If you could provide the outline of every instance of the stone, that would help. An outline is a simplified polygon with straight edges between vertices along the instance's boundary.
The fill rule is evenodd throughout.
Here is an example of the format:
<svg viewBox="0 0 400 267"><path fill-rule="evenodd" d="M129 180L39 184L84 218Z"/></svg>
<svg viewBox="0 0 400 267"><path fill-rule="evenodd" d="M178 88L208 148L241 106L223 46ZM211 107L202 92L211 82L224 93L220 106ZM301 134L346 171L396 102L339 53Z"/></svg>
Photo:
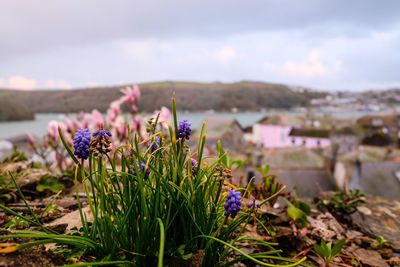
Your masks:
<svg viewBox="0 0 400 267"><path fill-rule="evenodd" d="M353 254L360 260L363 265L361 266L381 267L389 267L389 265L383 260L381 256L377 251L364 249L361 248L354 251Z"/></svg>
<svg viewBox="0 0 400 267"><path fill-rule="evenodd" d="M344 229L338 221L328 212L326 212L326 213L318 215L316 219L314 219L311 217L307 217L308 222L310 223L311 231L311 235L315 236L324 240L327 241L339 240L343 238L344 230Z"/></svg>
<svg viewBox="0 0 400 267"><path fill-rule="evenodd" d="M363 209L357 209L357 211L351 215L353 225L359 228L363 232L374 237L383 236L390 244L395 251L400 251L400 202L395 200L387 200L377 197L367 197L365 200L366 202ZM366 212L368 208L371 212Z"/></svg>
<svg viewBox="0 0 400 267"><path fill-rule="evenodd" d="M68 234L72 232L72 228L76 227L78 228L82 227L82 225L79 208L78 209L59 218L45 225L46 227L55 228L63 228L65 227L65 233ZM90 206L87 206L82 208L83 215L84 214L86 214L86 218L88 222L93 222L93 216L90 210Z"/></svg>

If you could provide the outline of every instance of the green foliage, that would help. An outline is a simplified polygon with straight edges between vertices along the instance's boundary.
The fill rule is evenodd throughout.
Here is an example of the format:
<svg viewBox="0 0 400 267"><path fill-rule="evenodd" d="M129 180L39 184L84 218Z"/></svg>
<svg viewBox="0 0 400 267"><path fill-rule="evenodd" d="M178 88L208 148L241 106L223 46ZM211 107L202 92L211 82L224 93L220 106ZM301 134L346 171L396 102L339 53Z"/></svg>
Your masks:
<svg viewBox="0 0 400 267"><path fill-rule="evenodd" d="M15 188L9 176L4 174L0 172L0 203L6 202L12 199L15 191Z"/></svg>
<svg viewBox="0 0 400 267"><path fill-rule="evenodd" d="M288 217L292 219L299 227L305 227L307 224L307 215L309 215L311 211L310 207L307 203L297 200L298 201L293 201L293 203L288 202L287 213Z"/></svg>
<svg viewBox="0 0 400 267"><path fill-rule="evenodd" d="M385 247L389 246L389 242L382 236L380 235L376 237L374 242L373 246L380 249Z"/></svg>
<svg viewBox="0 0 400 267"><path fill-rule="evenodd" d="M3 163L12 163L24 161L28 160L27 156L22 152L18 151L19 150L14 149L13 153L8 157L3 160Z"/></svg>
<svg viewBox="0 0 400 267"><path fill-rule="evenodd" d="M316 244L314 246L314 250L324 261L326 265L327 266L328 266L335 256L339 254L343 246L345 245L346 241L345 239L342 239L332 246L332 242L327 243L323 240L321 240L321 244L320 245Z"/></svg>
<svg viewBox="0 0 400 267"><path fill-rule="evenodd" d="M285 186L279 182L275 175L269 173L270 167L268 164L263 166L257 167L257 171L258 170L262 176L263 182L256 185L252 185L253 188L250 189L251 193L258 199L268 199L269 204L272 206L275 204L279 196L283 196L284 194Z"/></svg>
<svg viewBox="0 0 400 267"><path fill-rule="evenodd" d="M358 190L350 190L349 192L337 191L334 195L330 200L324 199L320 199L317 203L318 207L327 209L331 212L336 213L346 214L350 214L354 212L358 206L362 205L365 203L364 199L364 195Z"/></svg>
<svg viewBox="0 0 400 267"><path fill-rule="evenodd" d="M12 216L12 219L7 222L4 226L7 229L25 229L29 227L29 223L25 220L20 217L16 216Z"/></svg>
<svg viewBox="0 0 400 267"><path fill-rule="evenodd" d="M304 218L306 216L304 212L301 210L295 207L294 205L290 204L289 204L287 209L287 213L290 218L295 221L297 221Z"/></svg>
<svg viewBox="0 0 400 267"><path fill-rule="evenodd" d="M42 176L39 181L39 183L36 187L36 190L39 192L43 192L46 190L48 190L52 192L53 193L57 193L65 188L66 187L55 178L54 177Z"/></svg>
<svg viewBox="0 0 400 267"><path fill-rule="evenodd" d="M51 217L56 215L59 214L60 210L59 212L58 207L56 204L52 203L48 205L47 205L45 209L41 212L41 217Z"/></svg>

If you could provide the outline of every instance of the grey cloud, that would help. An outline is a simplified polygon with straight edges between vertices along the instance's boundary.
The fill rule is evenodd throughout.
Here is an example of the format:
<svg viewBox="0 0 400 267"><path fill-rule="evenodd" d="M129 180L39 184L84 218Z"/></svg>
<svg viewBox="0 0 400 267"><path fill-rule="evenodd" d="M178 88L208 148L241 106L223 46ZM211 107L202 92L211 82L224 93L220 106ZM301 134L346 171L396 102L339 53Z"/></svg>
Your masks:
<svg viewBox="0 0 400 267"><path fill-rule="evenodd" d="M288 0L272 1L259 0L249 1L242 0L196 1L180 0L172 1L106 1L86 0L52 1L54 0L28 1L17 0L13 1L2 1L0 11L0 60L11 59L62 46L76 46L101 42L108 42L118 39L140 39L153 38L160 39L189 37L212 38L223 38L230 35L254 32L308 29L311 35L355 35L374 30L388 27L399 22L400 1L327 1L315 0L293 1Z"/></svg>

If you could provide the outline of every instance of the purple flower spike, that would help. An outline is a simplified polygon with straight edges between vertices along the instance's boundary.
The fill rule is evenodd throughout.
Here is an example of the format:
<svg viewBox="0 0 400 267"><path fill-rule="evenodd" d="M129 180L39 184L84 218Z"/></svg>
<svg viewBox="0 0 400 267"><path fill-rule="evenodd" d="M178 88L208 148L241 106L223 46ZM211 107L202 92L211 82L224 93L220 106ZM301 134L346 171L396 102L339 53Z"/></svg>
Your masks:
<svg viewBox="0 0 400 267"><path fill-rule="evenodd" d="M150 169L148 168L146 168L146 164L144 162L140 162L138 159L136 162L137 167L139 171L139 172L143 172L144 174L144 178L147 179L149 178L150 173ZM136 177L136 171L134 167L133 169L133 173Z"/></svg>
<svg viewBox="0 0 400 267"><path fill-rule="evenodd" d="M178 137L182 139L189 139L191 134L191 125L188 120L181 120L180 122L179 120L178 131Z"/></svg>
<svg viewBox="0 0 400 267"><path fill-rule="evenodd" d="M154 141L151 145L151 152L153 152L159 148L161 141L159 136L156 136L154 139Z"/></svg>
<svg viewBox="0 0 400 267"><path fill-rule="evenodd" d="M191 165L192 175L196 175L198 170L197 169L197 161L195 159L191 159Z"/></svg>
<svg viewBox="0 0 400 267"><path fill-rule="evenodd" d="M241 208L242 203L241 202L241 197L242 199L240 192L238 192L233 189L231 189L228 194L225 205L224 206L225 212L225 216L235 218L235 217L240 210Z"/></svg>
<svg viewBox="0 0 400 267"><path fill-rule="evenodd" d="M104 130L101 126L101 128L95 131L92 136L93 138L91 142L91 148L95 155L100 154L105 154L111 151L110 146L112 133L106 130Z"/></svg>
<svg viewBox="0 0 400 267"><path fill-rule="evenodd" d="M103 129L98 129L100 130L96 130L93 134L93 137L100 138L107 138L112 136L111 132Z"/></svg>
<svg viewBox="0 0 400 267"><path fill-rule="evenodd" d="M89 151L90 145L91 135L89 131L89 129L78 129L76 133L75 134L73 142L74 151L74 155L81 159L87 159L89 155Z"/></svg>
<svg viewBox="0 0 400 267"><path fill-rule="evenodd" d="M253 197L255 196L251 196L252 202L249 202L247 205L248 208L258 208L260 207L260 203Z"/></svg>

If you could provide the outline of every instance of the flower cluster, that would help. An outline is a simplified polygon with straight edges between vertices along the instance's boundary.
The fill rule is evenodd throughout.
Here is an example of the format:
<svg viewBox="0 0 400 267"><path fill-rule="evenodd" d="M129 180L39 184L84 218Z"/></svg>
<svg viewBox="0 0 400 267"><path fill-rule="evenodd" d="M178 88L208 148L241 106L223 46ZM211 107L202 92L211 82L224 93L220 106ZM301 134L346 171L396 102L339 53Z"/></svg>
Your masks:
<svg viewBox="0 0 400 267"><path fill-rule="evenodd" d="M111 141L110 139L112 135L111 132L107 131L103 129L99 129L94 132L92 136L93 136L93 138L90 144L91 149L95 154L99 153L100 154L105 154L111 151L110 147Z"/></svg>
<svg viewBox="0 0 400 267"><path fill-rule="evenodd" d="M132 86L134 87L127 87L121 90L121 91L124 95L125 96L121 97L121 101L122 101L128 104L130 108L132 113L136 113L137 111L137 107L136 105L137 103L140 99L141 94L138 86L136 85Z"/></svg>
<svg viewBox="0 0 400 267"><path fill-rule="evenodd" d="M191 165L192 175L196 175L198 170L197 169L197 161L195 159L191 159Z"/></svg>
<svg viewBox="0 0 400 267"><path fill-rule="evenodd" d="M89 155L90 142L91 138L90 134L89 129L78 129L74 137L73 141L74 153L78 158L83 159L87 159Z"/></svg>
<svg viewBox="0 0 400 267"><path fill-rule="evenodd" d="M152 153L159 148L161 141L160 137L158 136L157 135L154 139L153 143L151 145L151 151Z"/></svg>
<svg viewBox="0 0 400 267"><path fill-rule="evenodd" d="M242 198L240 192L234 190L234 189L230 189L228 194L226 202L224 206L225 212L225 216L235 218L235 217L240 210L242 205L241 200Z"/></svg>
<svg viewBox="0 0 400 267"><path fill-rule="evenodd" d="M253 195L251 195L251 198L252 202L247 203L247 207L250 208L254 208L252 209L258 208L260 207L260 203L257 201Z"/></svg>
<svg viewBox="0 0 400 267"><path fill-rule="evenodd" d="M138 160L136 162L137 168L139 171L144 173L144 178L147 179L149 178L150 173L150 169L148 168L147 168L145 163ZM136 171L134 167L133 169L133 175L137 176L136 175Z"/></svg>
<svg viewBox="0 0 400 267"><path fill-rule="evenodd" d="M181 120L179 121L178 132L178 137L182 139L189 139L191 134L191 125L188 120Z"/></svg>

